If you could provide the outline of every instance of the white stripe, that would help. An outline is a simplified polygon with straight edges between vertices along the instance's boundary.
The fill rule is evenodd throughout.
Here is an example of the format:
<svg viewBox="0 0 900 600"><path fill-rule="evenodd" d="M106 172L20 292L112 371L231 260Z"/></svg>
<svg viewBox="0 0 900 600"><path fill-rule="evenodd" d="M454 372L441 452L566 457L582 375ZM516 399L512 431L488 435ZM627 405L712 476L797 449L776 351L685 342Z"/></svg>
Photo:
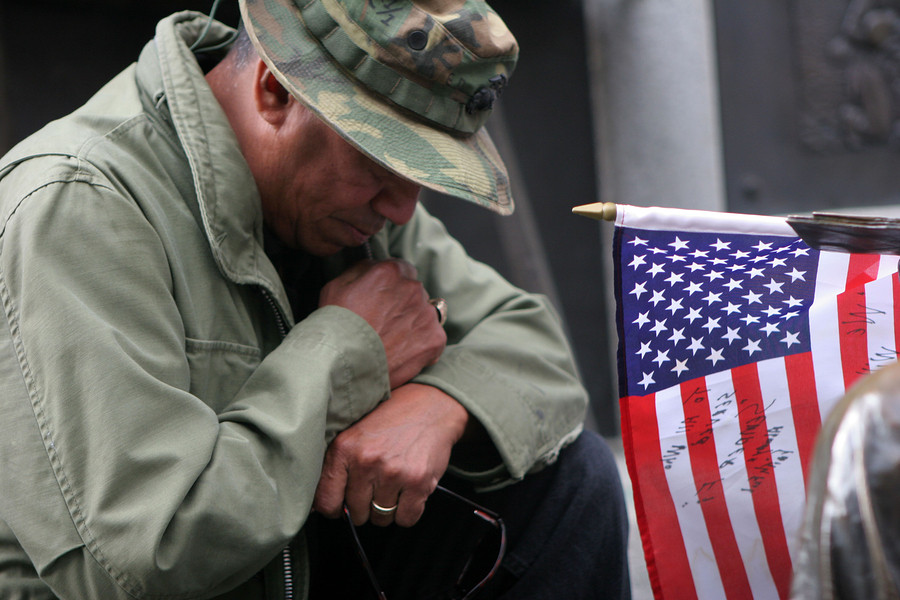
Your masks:
<svg viewBox="0 0 900 600"><path fill-rule="evenodd" d="M897 354L897 345L894 333L894 321L893 288L892 276L888 274L870 283L865 286L865 305L867 316L871 322L867 327L867 339L869 355L869 366L874 371L884 366L896 362Z"/></svg>
<svg viewBox="0 0 900 600"><path fill-rule="evenodd" d="M716 450L728 513L754 599L778 598L777 589L769 569L761 534L757 520L752 496L749 491L750 487L743 448L738 406L730 371L710 375L706 379L709 390L710 412L714 419L721 419L713 424ZM721 416L714 413L725 411Z"/></svg>
<svg viewBox="0 0 900 600"><path fill-rule="evenodd" d="M651 230L708 232L725 234L730 233L798 237L795 231L789 226L784 218L779 217L658 207L641 207L617 204L616 225Z"/></svg>
<svg viewBox="0 0 900 600"><path fill-rule="evenodd" d="M885 277L889 277L898 272L898 263L900 263L900 256L894 255L882 255L880 261L879 266L878 279Z"/></svg>
<svg viewBox="0 0 900 600"><path fill-rule="evenodd" d="M688 443L684 430L684 414L679 385L656 393L656 412L660 437L660 447L663 458L674 456L671 452L678 450L678 455L669 462L669 468L665 471L670 493L672 497L693 579L699 600L725 598L725 592L706 527L701 507L698 503L688 448Z"/></svg>
<svg viewBox="0 0 900 600"><path fill-rule="evenodd" d="M845 287L849 264L849 254L829 252L821 252L817 272L815 298L809 312L811 352L820 414L823 422L835 404L844 393L844 382L840 346L839 320L836 297Z"/></svg>
<svg viewBox="0 0 900 600"><path fill-rule="evenodd" d="M766 419L770 434L770 450L775 468L775 475L783 526L793 565L796 564L799 543L798 536L803 518L803 509L805 501L805 489L803 468L797 440L784 357L759 362L758 370L763 402L766 407Z"/></svg>

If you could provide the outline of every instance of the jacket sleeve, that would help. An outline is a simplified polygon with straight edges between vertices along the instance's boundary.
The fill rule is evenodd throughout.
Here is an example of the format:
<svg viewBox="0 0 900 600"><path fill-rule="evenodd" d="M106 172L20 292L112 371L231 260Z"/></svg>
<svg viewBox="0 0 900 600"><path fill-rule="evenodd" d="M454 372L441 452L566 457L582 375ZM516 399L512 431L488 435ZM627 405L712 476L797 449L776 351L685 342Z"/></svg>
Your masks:
<svg viewBox="0 0 900 600"><path fill-rule="evenodd" d="M379 337L362 319L336 306L321 310L294 328L277 348L260 361L239 391L215 410L191 393L184 327L174 299L169 260L157 234L135 205L105 187L82 182L50 183L17 206L0 231L0 407L0 513L46 582L63 598L206 598L223 592L254 574L296 535L309 513L321 466L327 427L362 416L388 394L386 358Z"/></svg>
<svg viewBox="0 0 900 600"><path fill-rule="evenodd" d="M457 399L484 426L504 463L480 472L458 472L487 488L520 479L527 473L555 460L559 450L580 433L588 398L577 374L573 356L557 315L544 296L527 293L511 285L491 268L468 257L461 245L449 235L441 222L432 216L420 205L412 221L389 232L390 252L413 262L430 296L447 299L449 316L445 328L448 334L448 346L437 364L423 371L414 381L436 386Z"/></svg>

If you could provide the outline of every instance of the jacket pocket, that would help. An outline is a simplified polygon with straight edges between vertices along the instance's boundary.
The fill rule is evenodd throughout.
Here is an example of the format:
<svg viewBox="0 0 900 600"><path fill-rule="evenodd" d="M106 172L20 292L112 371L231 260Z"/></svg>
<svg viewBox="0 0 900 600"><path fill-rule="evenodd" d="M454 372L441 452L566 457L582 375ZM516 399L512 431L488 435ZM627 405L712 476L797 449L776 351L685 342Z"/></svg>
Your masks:
<svg viewBox="0 0 900 600"><path fill-rule="evenodd" d="M261 352L258 348L231 342L192 339L188 338L186 342L186 352L190 369L190 392L202 400L217 413L227 406L246 381L258 367L261 361Z"/></svg>

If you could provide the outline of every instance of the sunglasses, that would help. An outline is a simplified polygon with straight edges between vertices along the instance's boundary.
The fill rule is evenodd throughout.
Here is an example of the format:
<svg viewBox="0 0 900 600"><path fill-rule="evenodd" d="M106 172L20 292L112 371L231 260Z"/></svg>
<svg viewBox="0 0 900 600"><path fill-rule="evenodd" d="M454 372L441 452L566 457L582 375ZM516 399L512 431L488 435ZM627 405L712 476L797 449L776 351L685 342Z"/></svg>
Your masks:
<svg viewBox="0 0 900 600"><path fill-rule="evenodd" d="M465 550L461 557L440 565L443 570L452 569L451 573L435 578L433 572L438 566L427 565L428 574L424 578L442 581L436 588L434 582L429 589L409 590L408 585L392 588L397 572L402 570L408 561L404 556L395 557L388 565L376 568L369 559L357 529L353 524L347 505L343 509L343 518L348 527L359 557L376 598L380 600L398 600L409 597L419 600L467 600L473 598L495 575L505 554L506 546L506 531L504 522L496 513L442 486L438 485L433 495L429 498L425 513L416 527L430 527L429 521L440 520L447 510L463 511L459 515L462 519L460 527L452 527L455 544L459 543ZM420 550L412 544L403 551L409 553L410 562L421 556ZM445 525L433 535L420 533L419 538L431 538L446 534L448 529ZM428 509L434 505L442 505L444 512ZM391 592L390 596L386 593L385 588Z"/></svg>

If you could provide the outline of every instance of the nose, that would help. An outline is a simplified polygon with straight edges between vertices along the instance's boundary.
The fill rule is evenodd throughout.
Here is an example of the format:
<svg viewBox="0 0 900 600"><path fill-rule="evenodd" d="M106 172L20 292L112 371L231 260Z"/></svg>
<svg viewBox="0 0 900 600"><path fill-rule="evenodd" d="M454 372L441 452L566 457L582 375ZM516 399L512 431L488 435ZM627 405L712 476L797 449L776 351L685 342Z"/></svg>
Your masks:
<svg viewBox="0 0 900 600"><path fill-rule="evenodd" d="M412 218L421 188L419 185L391 173L385 175L383 188L371 201L371 206L374 211L396 225L402 225L406 223Z"/></svg>

